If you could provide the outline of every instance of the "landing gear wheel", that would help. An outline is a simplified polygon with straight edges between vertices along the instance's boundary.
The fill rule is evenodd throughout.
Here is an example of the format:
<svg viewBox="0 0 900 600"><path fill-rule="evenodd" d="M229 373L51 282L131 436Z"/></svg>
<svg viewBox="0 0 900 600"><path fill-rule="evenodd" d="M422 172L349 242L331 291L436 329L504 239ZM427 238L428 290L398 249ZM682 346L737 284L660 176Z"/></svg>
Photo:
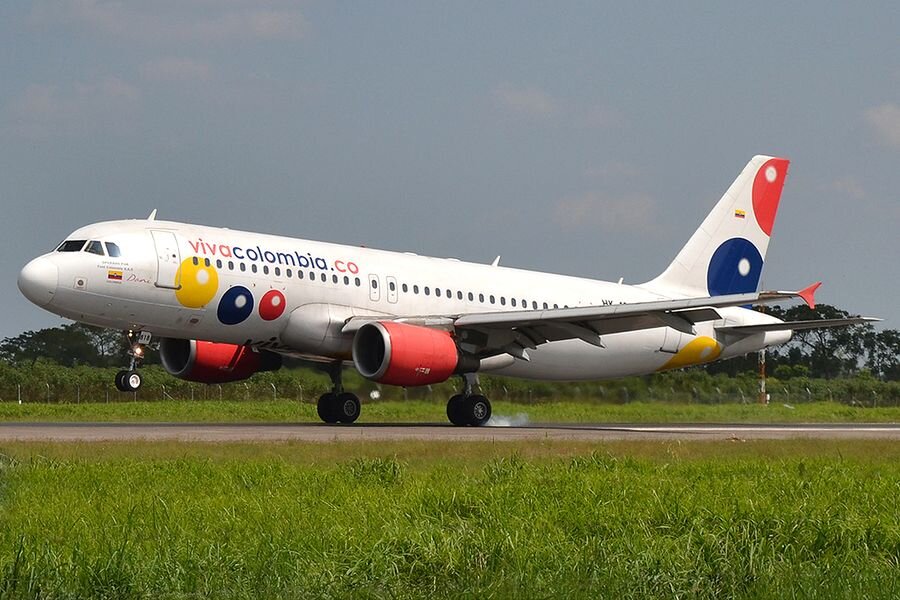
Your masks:
<svg viewBox="0 0 900 600"><path fill-rule="evenodd" d="M460 426L464 426L468 424L468 422L464 414L466 397L461 394L456 394L450 398L447 404L447 417L453 425Z"/></svg>
<svg viewBox="0 0 900 600"><path fill-rule="evenodd" d="M135 392L142 386L142 377L138 371L121 370L116 375L115 380L115 384L118 390L125 392Z"/></svg>
<svg viewBox="0 0 900 600"><path fill-rule="evenodd" d="M481 426L486 424L490 419L492 412L490 401L485 396L479 395L473 395L466 398L464 406L464 413L469 425L476 426Z"/></svg>
<svg viewBox="0 0 900 600"><path fill-rule="evenodd" d="M116 373L115 379L115 385L118 390L124 392L128 391L125 385L124 381L130 371L126 370L121 370Z"/></svg>
<svg viewBox="0 0 900 600"><path fill-rule="evenodd" d="M360 416L361 406L358 397L354 394L345 392L337 395L335 406L335 413L339 422L347 424L353 423Z"/></svg>
<svg viewBox="0 0 900 600"><path fill-rule="evenodd" d="M338 416L336 408L337 399L338 395L333 393L326 393L319 397L317 405L317 411L320 419L326 423L332 424L338 422Z"/></svg>

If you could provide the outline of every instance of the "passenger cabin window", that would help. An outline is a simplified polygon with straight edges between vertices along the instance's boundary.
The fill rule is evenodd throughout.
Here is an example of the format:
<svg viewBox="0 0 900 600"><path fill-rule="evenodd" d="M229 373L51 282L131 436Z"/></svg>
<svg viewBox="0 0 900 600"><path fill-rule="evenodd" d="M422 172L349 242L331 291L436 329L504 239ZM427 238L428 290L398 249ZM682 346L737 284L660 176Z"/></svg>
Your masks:
<svg viewBox="0 0 900 600"><path fill-rule="evenodd" d="M110 257L121 257L121 252L120 248L116 243L110 242L105 242L107 253Z"/></svg>
<svg viewBox="0 0 900 600"><path fill-rule="evenodd" d="M90 241L85 249L86 252L103 256L104 254L104 250L102 244L98 241Z"/></svg>
<svg viewBox="0 0 900 600"><path fill-rule="evenodd" d="M79 252L86 245L86 240L67 240L62 242L57 249L57 252Z"/></svg>

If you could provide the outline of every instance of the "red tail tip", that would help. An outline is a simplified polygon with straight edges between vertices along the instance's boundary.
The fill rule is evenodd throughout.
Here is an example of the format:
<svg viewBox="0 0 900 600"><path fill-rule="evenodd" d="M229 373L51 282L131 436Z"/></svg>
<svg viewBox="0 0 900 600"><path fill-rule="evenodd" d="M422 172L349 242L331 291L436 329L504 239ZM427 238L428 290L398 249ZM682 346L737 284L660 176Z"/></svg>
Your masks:
<svg viewBox="0 0 900 600"><path fill-rule="evenodd" d="M803 299L806 303L811 309L815 309L816 305L815 300L815 294L818 289L822 284L821 281L813 284L796 293L798 296Z"/></svg>

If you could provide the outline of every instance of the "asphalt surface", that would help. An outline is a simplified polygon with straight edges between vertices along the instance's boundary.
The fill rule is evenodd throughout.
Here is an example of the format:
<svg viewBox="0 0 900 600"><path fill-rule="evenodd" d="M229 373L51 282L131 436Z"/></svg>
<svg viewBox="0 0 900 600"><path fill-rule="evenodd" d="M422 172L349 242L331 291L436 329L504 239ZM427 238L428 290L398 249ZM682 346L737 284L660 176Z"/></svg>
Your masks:
<svg viewBox="0 0 900 600"><path fill-rule="evenodd" d="M342 441L436 440L443 441L568 440L593 441L622 440L742 440L765 439L881 439L900 440L900 424L532 424L511 426L457 427L447 424L356 424L347 426L322 424L260 423L251 424L165 423L0 423L0 442L21 441L65 441L69 442L134 441L260 442L279 441L335 442Z"/></svg>

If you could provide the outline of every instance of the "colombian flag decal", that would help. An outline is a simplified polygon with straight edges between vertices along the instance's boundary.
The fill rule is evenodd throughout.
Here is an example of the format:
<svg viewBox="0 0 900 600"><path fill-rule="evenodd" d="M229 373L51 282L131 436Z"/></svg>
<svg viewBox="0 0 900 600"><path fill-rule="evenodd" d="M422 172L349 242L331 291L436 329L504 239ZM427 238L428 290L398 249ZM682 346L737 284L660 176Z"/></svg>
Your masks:
<svg viewBox="0 0 900 600"><path fill-rule="evenodd" d="M734 213L735 218L744 219L745 219L746 215L746 214L745 210L740 209L736 209Z"/></svg>
<svg viewBox="0 0 900 600"><path fill-rule="evenodd" d="M108 270L107 277L108 281L122 281L123 277L123 272L120 270Z"/></svg>

